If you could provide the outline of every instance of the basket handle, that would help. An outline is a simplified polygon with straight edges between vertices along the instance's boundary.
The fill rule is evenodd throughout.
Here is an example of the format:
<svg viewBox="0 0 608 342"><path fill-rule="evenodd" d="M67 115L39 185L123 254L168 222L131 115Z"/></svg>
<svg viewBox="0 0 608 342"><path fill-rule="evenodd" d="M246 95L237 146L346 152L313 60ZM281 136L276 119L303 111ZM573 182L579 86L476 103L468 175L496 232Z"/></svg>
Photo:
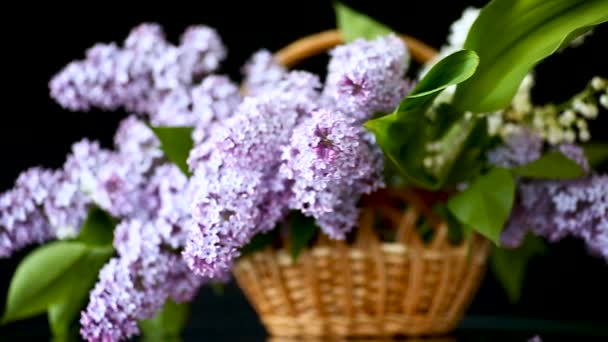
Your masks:
<svg viewBox="0 0 608 342"><path fill-rule="evenodd" d="M324 52L342 43L343 39L339 30L327 30L301 38L295 41L276 52L275 56L279 63L287 67L291 67L308 58ZM435 57L438 53L435 49L416 39L407 35L401 35L401 37L408 47L411 54L414 60L422 64L427 62Z"/></svg>

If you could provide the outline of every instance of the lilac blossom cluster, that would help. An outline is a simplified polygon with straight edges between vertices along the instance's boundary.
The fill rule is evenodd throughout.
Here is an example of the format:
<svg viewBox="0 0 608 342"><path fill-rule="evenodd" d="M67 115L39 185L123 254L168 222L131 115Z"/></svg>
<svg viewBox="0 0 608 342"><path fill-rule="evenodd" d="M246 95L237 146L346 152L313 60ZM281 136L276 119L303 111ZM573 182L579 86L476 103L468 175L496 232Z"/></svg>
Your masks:
<svg viewBox="0 0 608 342"><path fill-rule="evenodd" d="M127 339L140 333L136 322L152 318L162 307L167 299L171 298L178 303L192 300L204 280L192 273L177 252L173 250L174 239L180 240L181 230L170 228L168 237L160 228L168 222L143 221L135 219L121 223L116 229L114 243L119 256L110 260L100 271L99 280L91 292L89 304L81 317L81 335L88 341L117 341Z"/></svg>
<svg viewBox="0 0 608 342"><path fill-rule="evenodd" d="M602 256L608 260L608 175L589 174L584 177L567 180L543 180L519 179L517 198L509 220L501 236L501 241L504 246L513 248L521 245L528 231L552 241L556 241L568 236L578 237L584 240L592 253ZM516 167L535 161L541 156L543 145L539 137L527 132L519 132L508 137L504 144L489 152L489 161L495 165L505 167ZM586 172L590 173L590 167L582 148L572 144L560 144L555 149L575 162Z"/></svg>
<svg viewBox="0 0 608 342"><path fill-rule="evenodd" d="M197 145L191 152L189 163L194 175L191 182L194 189L192 219L189 224L189 237L183 254L189 265L196 273L209 277L225 272L239 254L239 249L256 234L273 228L292 210L299 210L306 215L314 217L322 230L333 238L343 238L357 223L359 197L383 186L383 157L371 135L359 123L381 111L392 110L407 92L408 84L403 78L407 65L407 51L402 41L393 35L370 41L361 40L332 50L327 79L323 91L317 77L308 73L296 71L288 72L274 61L268 52L257 52L245 68L245 87L247 94L232 117L223 121L205 142Z"/></svg>
<svg viewBox="0 0 608 342"><path fill-rule="evenodd" d="M592 252L603 257L608 260L608 175L592 175L586 177L572 180L540 180L520 181L518 188L518 198L508 223L501 237L503 244L509 247L518 247L528 231L546 238L551 241L556 241L567 236L582 238Z"/></svg>
<svg viewBox="0 0 608 342"><path fill-rule="evenodd" d="M89 49L84 60L72 62L54 77L49 84L51 95L60 105L71 110L89 110L94 107L106 110L114 110L120 108L148 118L151 124L158 126L194 126L193 138L196 143L204 141L217 122L230 116L235 110L241 100L238 86L224 76L212 75L226 55L226 50L214 29L202 26L189 27L182 36L178 47L166 41L162 28L155 24L142 24L132 30L121 48L115 44L98 44Z"/></svg>
<svg viewBox="0 0 608 342"><path fill-rule="evenodd" d="M401 39L394 34L371 41L360 39L350 44L337 47L331 53L331 59L328 66L328 71L324 93L328 100L338 109L361 122L380 112L392 112L410 89L410 84L403 77L409 61L409 54Z"/></svg>
<svg viewBox="0 0 608 342"><path fill-rule="evenodd" d="M165 120L166 116L172 116L175 109L183 106L187 107L192 86L204 76L217 69L227 52L216 32L209 27L197 26L188 28L181 37L180 45L176 46L166 41L162 28L155 24L142 24L131 31L121 48L116 43L98 44L87 50L85 60L72 62L51 80L50 85L51 96L63 107L76 111L89 110L93 107L108 110L115 110L122 107L130 112L148 114L153 122Z"/></svg>

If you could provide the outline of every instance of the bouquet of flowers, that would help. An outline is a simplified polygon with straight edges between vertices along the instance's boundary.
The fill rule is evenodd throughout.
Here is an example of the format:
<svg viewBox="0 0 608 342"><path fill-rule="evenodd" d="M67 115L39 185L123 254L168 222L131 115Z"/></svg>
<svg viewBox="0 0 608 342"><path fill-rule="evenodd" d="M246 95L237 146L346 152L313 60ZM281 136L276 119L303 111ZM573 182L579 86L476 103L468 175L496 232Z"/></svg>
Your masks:
<svg viewBox="0 0 608 342"><path fill-rule="evenodd" d="M492 264L514 298L519 288L513 281L512 253L529 256L541 248L535 235L554 241L570 235L583 239L591 252L608 260L608 177L593 170L607 155L608 145L581 145L591 140L588 124L608 105L608 80L595 76L586 88L561 104L534 104L529 93L534 83L533 66L559 49L581 40L581 34L608 19L607 1L541 0L529 1L495 0L482 9L466 9L436 59L422 66L419 74L406 79L410 58L407 45L389 28L338 3L338 23L346 44L333 48L324 83L315 73L290 71L265 49L254 54L244 67L241 86L216 72L227 51L215 30L205 26L189 27L176 45L167 41L159 25L146 23L134 28L122 44L98 44L87 50L85 58L68 65L50 81L51 97L70 111L123 109L133 114L119 123L112 149L86 139L75 143L62 168L54 170L36 166L20 174L13 188L0 195L0 257L7 257L27 245L44 243L23 260L11 282L3 322L10 322L46 312L54 335L66 335L76 329L88 341L116 341L160 329L179 330L186 312L182 304L193 299L200 287L227 280L237 258L272 244L276 237L288 236L294 258L320 233L332 239L346 239L356 229L362 198L384 187L420 189L445 198L432 208L460 243L478 234L509 250L496 248ZM158 325L162 314L172 317L171 327Z"/></svg>

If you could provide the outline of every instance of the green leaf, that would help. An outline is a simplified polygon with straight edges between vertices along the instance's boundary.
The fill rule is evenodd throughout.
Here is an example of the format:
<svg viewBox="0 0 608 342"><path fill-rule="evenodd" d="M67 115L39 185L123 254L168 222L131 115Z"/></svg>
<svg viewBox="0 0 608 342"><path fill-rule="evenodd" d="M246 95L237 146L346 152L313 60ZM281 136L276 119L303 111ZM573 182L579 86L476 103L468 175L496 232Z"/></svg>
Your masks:
<svg viewBox="0 0 608 342"><path fill-rule="evenodd" d="M554 151L547 153L537 160L528 164L518 167L512 169L515 175L532 178L555 179L564 179L575 178L583 176L585 172L576 162L568 158L558 151Z"/></svg>
<svg viewBox="0 0 608 342"><path fill-rule="evenodd" d="M342 34L344 41L348 43L358 38L371 39L386 35L394 31L390 29L390 28L376 21L371 18L352 9L339 2L335 2L334 7L336 13L337 25Z"/></svg>
<svg viewBox="0 0 608 342"><path fill-rule="evenodd" d="M463 50L454 53L439 61L426 75L409 96L404 99L394 113L366 122L365 127L375 134L378 143L406 180L418 186L435 190L442 186L444 180L428 172L423 165L423 160L427 155L426 147L429 142L437 138L437 127L442 126L441 121L446 120L462 124L458 118L462 116L462 112L448 116L436 118L437 123L429 122L427 111L437 95L448 86L457 84L464 81L473 75L479 60L475 52ZM459 138L460 143L465 143L467 133L456 126L453 135ZM440 174L448 174L443 170Z"/></svg>
<svg viewBox="0 0 608 342"><path fill-rule="evenodd" d="M182 303L178 304L168 298L163 308L154 318L148 320L140 321L139 325L143 333L145 341L165 341L168 339L179 337L187 323L190 310L188 303Z"/></svg>
<svg viewBox="0 0 608 342"><path fill-rule="evenodd" d="M318 232L318 228L315 222L314 218L305 216L300 211L294 211L291 216L289 240L290 250L290 254L294 262L296 262L302 250L307 247L309 243Z"/></svg>
<svg viewBox="0 0 608 342"><path fill-rule="evenodd" d="M528 263L535 256L545 253L547 247L541 238L529 234L519 248L513 249L507 249L495 247L491 256L491 266L494 274L505 290L511 302L515 303L519 301Z"/></svg>
<svg viewBox="0 0 608 342"><path fill-rule="evenodd" d="M608 1L604 0L494 0L484 7L468 34L464 48L476 51L480 58L479 68L473 77L458 86L453 102L459 109L481 113L490 112L504 108L509 104L524 77L538 62L552 54L583 28L588 28L608 20Z"/></svg>
<svg viewBox="0 0 608 342"><path fill-rule="evenodd" d="M589 163L592 167L597 167L607 162L608 160L608 143L590 143L582 145L582 146Z"/></svg>
<svg viewBox="0 0 608 342"><path fill-rule="evenodd" d="M467 189L460 193L451 197L448 202L448 207L460 222L470 227L486 237L499 246L500 234L512 208L515 194L515 183L512 175L508 170L500 168L494 168L485 174L476 178Z"/></svg>
<svg viewBox="0 0 608 342"><path fill-rule="evenodd" d="M2 321L6 323L34 316L46 311L47 307L61 299L66 291L66 284L63 280L64 276L75 271L80 259L86 254L87 248L84 244L64 241L56 241L40 247L25 257L18 267L11 281L8 293L5 312Z"/></svg>
<svg viewBox="0 0 608 342"><path fill-rule="evenodd" d="M460 50L445 57L437 63L431 69L402 103L399 108L402 110L411 107L419 107L418 101L412 101L412 99L418 99L422 100L430 98L433 99L432 95L436 95L446 88L452 85L456 85L465 81L474 75L478 66L480 61L476 52L469 50Z"/></svg>
<svg viewBox="0 0 608 342"><path fill-rule="evenodd" d="M113 230L116 224L116 220L105 211L97 207L90 208L90 210L79 235L75 240L91 246L104 246L111 245L113 240Z"/></svg>
<svg viewBox="0 0 608 342"><path fill-rule="evenodd" d="M161 143L161 147L166 157L180 168L183 173L189 176L190 175L187 164L187 159L189 155L190 151L193 147L193 141L191 136L193 131L193 127L156 127L150 126Z"/></svg>
<svg viewBox="0 0 608 342"><path fill-rule="evenodd" d="M265 233L259 233L252 238L248 244L242 247L240 251L242 256L246 256L256 252L264 249L272 244L276 236L278 229L274 229Z"/></svg>
<svg viewBox="0 0 608 342"><path fill-rule="evenodd" d="M48 319L51 330L55 336L67 336L77 333L78 321L81 311L88 301L90 291L94 286L98 278L99 271L102 267L110 258L113 254L113 246L100 247L89 248L86 252L75 264L68 273L63 276L61 280L65 287L64 294L57 302L50 304L48 311Z"/></svg>

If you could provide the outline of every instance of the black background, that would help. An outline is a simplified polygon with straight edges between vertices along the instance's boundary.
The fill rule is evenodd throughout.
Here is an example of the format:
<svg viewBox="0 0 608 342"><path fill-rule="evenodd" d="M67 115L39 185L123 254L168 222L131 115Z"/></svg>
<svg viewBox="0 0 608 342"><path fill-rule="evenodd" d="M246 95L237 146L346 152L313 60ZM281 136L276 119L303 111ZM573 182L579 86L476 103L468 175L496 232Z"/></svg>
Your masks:
<svg viewBox="0 0 608 342"><path fill-rule="evenodd" d="M262 47L275 50L300 37L335 26L333 10L329 1L285 1L278 3L255 1L198 1L187 4L172 1L155 4L150 2L129 8L124 4L112 4L105 2L44 8L33 3L23 4L3 12L8 18L3 23L3 88L0 131L0 191L10 188L19 172L31 166L60 167L73 142L85 137L98 140L109 147L116 125L125 113L107 113L96 111L89 113L71 113L63 110L48 97L47 81L71 59L82 58L85 49L97 42L122 41L131 27L146 21L156 22L164 26L169 38L175 41L188 25L201 23L217 28L229 50L229 56L222 70L237 79L239 68L252 52ZM581 241L566 240L552 246L548 254L532 261L525 284L521 303L512 306L490 273L487 277L469 312L470 317L505 315L505 316L595 322L608 328L608 267L604 261L588 256ZM463 9L469 5L482 6L486 1L344 1L352 6L384 22L397 30L414 36L438 48L445 39L450 23L459 17ZM204 290L196 300L187 333L194 340L216 341L262 339L263 331L251 309L236 287L229 285L223 297L216 297L210 290ZM539 67L535 99L539 102L566 98L582 88L592 75L603 73L606 77L606 51L602 50L608 40L608 29L604 24L579 49L570 49L550 59ZM45 340L47 331L45 317L0 327L0 341L11 340L23 335ZM0 259L0 304L2 308L10 278L18 262L28 251L21 251L8 260ZM606 139L606 113L602 112L604 118L590 124L595 137Z"/></svg>

